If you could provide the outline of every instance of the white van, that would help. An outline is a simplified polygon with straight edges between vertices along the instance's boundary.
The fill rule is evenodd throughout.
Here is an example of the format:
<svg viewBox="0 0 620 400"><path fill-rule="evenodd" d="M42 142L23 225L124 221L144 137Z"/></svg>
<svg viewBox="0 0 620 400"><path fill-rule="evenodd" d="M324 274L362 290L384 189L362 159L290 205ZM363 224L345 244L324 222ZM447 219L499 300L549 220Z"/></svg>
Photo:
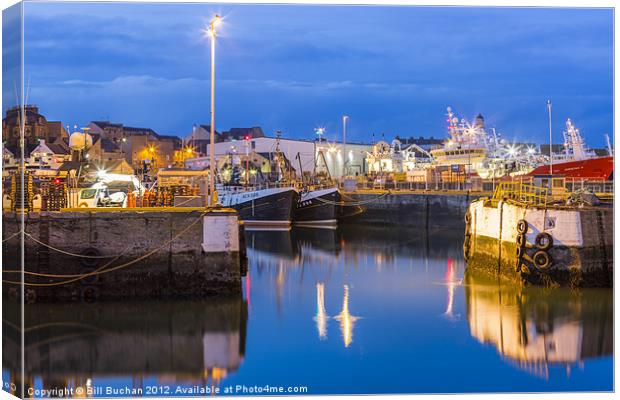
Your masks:
<svg viewBox="0 0 620 400"><path fill-rule="evenodd" d="M76 204L78 208L114 207L127 207L127 194L121 191L110 193L108 186L102 182L98 182L88 188L79 189Z"/></svg>

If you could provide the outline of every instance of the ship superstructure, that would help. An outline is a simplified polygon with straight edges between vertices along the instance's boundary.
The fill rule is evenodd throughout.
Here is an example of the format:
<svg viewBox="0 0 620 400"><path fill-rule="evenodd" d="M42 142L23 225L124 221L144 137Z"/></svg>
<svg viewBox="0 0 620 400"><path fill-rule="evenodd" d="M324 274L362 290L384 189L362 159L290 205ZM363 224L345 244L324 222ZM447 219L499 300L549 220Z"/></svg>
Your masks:
<svg viewBox="0 0 620 400"><path fill-rule="evenodd" d="M433 165L438 167L447 166L463 166L466 173L475 173L484 179L497 178L507 175L518 175L528 173L538 161L535 148L522 149L519 145L509 143L502 139L495 129L487 130L483 116L479 113L472 124L464 119L459 119L454 113L451 107L447 107L447 120L449 139L441 146L430 151L433 158Z"/></svg>
<svg viewBox="0 0 620 400"><path fill-rule="evenodd" d="M570 118L566 122L566 129L563 133L564 137L564 154L554 156L555 159L570 161L578 161L594 157L596 157L596 153L587 147L582 137L579 129L574 126Z"/></svg>

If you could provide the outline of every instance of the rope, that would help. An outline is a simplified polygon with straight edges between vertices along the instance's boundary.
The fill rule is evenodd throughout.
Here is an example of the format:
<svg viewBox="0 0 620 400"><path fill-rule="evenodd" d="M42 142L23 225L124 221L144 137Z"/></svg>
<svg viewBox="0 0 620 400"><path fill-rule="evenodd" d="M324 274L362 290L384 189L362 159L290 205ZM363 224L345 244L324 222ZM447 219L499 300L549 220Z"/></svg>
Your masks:
<svg viewBox="0 0 620 400"><path fill-rule="evenodd" d="M20 230L11 235L6 238L2 240L3 243L22 233L22 232L21 228Z"/></svg>
<svg viewBox="0 0 620 400"><path fill-rule="evenodd" d="M333 205L350 206L359 206L371 203L376 201L392 193L388 189L388 191L372 199L361 201L348 202L344 201L338 201L338 202L322 199L319 197L314 198L319 201L324 203Z"/></svg>
<svg viewBox="0 0 620 400"><path fill-rule="evenodd" d="M73 253L56 248L50 245L40 241L30 234L29 233L25 233L30 239L43 246L60 253L71 256L80 258L101 259L113 258L117 256L111 255L103 255L99 256L95 255L85 255L81 254Z"/></svg>
<svg viewBox="0 0 620 400"><path fill-rule="evenodd" d="M61 275L49 276L53 274L41 274L23 271L29 275L55 277L75 277L65 281L49 283L30 283L24 282L23 284L27 286L44 287L64 285L65 284L81 280L89 276L101 275L128 267L149 257L154 254L180 237L199 221L208 212L204 212L193 222L169 240L165 242L160 246L137 258L126 263L108 269L104 269L117 259L114 259L94 271L85 274L75 275ZM22 285L22 282L14 281L2 280L3 283L16 284Z"/></svg>
<svg viewBox="0 0 620 400"><path fill-rule="evenodd" d="M188 203L188 202L196 200L196 198L195 196L191 196L190 198L185 200L177 205L174 205L174 207L179 207L183 205Z"/></svg>

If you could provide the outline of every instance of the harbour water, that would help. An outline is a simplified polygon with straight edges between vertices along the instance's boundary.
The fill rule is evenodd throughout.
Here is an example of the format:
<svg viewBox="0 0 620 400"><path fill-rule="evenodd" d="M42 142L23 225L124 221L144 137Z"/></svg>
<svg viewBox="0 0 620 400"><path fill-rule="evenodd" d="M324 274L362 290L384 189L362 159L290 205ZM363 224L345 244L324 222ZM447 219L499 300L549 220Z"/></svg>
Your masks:
<svg viewBox="0 0 620 400"><path fill-rule="evenodd" d="M294 228L290 231L246 231L249 265L241 297L189 302L138 302L78 304L33 304L26 307L26 383L36 391L67 388L91 390L95 396L146 395L203 395L216 386L223 395L228 386L235 395L263 393L280 394L289 394L368 393L603 391L613 390L613 305L611 289L580 290L531 288L521 289L501 285L489 277L466 274L462 253L462 228L431 227L429 231L345 224L337 229ZM3 382L11 382L11 348L19 344L10 312L5 312Z"/></svg>

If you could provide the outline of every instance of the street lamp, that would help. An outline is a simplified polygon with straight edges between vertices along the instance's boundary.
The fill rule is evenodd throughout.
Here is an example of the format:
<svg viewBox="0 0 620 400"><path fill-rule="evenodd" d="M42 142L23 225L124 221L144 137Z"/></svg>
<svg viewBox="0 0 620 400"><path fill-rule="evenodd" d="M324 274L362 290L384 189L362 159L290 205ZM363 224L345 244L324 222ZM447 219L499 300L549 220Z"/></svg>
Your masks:
<svg viewBox="0 0 620 400"><path fill-rule="evenodd" d="M209 185L209 189L208 206L214 206L217 200L215 190L215 131L214 129L215 117L215 40L217 35L216 28L221 23L221 18L219 15L215 15L210 22L209 29L206 31L211 40L211 109L210 113L211 117L210 130L210 154L209 177L210 180Z"/></svg>
<svg viewBox="0 0 620 400"><path fill-rule="evenodd" d="M343 177L347 175L347 169L346 165L348 157L347 158L346 145L346 127L349 116L345 115L342 116L343 130L343 151L344 155L343 162L343 169L342 171Z"/></svg>

